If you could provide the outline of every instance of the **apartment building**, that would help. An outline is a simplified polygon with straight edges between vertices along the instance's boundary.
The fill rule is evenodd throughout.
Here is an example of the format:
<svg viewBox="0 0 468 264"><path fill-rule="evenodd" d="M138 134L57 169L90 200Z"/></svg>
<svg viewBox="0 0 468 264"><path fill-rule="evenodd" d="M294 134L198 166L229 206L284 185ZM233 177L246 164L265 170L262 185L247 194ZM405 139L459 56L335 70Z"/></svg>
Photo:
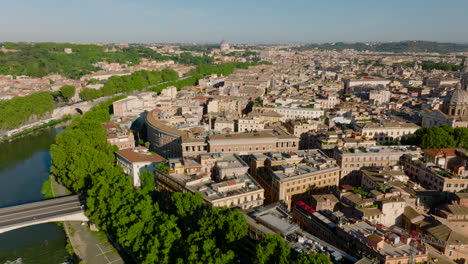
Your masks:
<svg viewBox="0 0 468 264"><path fill-rule="evenodd" d="M356 125L356 131L360 132L364 138L375 139L379 144L383 144L398 141L413 134L420 127L412 123L389 122L387 123L367 123Z"/></svg>
<svg viewBox="0 0 468 264"><path fill-rule="evenodd" d="M103 123L103 125L106 130L107 141L111 144L116 146L120 149L134 148L135 146L135 141L134 136L132 132L126 129L123 129L117 126L118 125L114 122L111 121Z"/></svg>
<svg viewBox="0 0 468 264"><path fill-rule="evenodd" d="M377 226L365 221L359 221L361 222L349 223L344 224L335 230L338 232L336 232L338 239L346 248L348 250L356 255L365 256L370 259L375 259L382 264L405 264L410 263L410 253L412 250L409 241L411 236L400 231ZM428 255L425 247L418 245L416 248L414 259L416 263L424 263L428 260Z"/></svg>
<svg viewBox="0 0 468 264"><path fill-rule="evenodd" d="M280 120L285 121L292 119L317 119L323 116L324 116L325 112L323 109L307 108L294 108L278 107L276 108L272 108L272 110L283 116Z"/></svg>
<svg viewBox="0 0 468 264"><path fill-rule="evenodd" d="M458 192L468 188L468 176L463 176L466 174L459 174L450 170L441 167L431 162L425 161L422 154L406 154L401 157L401 163L405 172L412 180L417 182L427 189L448 192Z"/></svg>
<svg viewBox="0 0 468 264"><path fill-rule="evenodd" d="M259 131L264 129L265 125L265 124L260 118L256 117L243 117L238 119L238 132L242 133L243 132Z"/></svg>
<svg viewBox="0 0 468 264"><path fill-rule="evenodd" d="M121 165L125 173L125 174L129 175L132 180L134 187L140 187L141 185L140 176L143 171L153 172L154 173L158 164L167 161L164 158L156 154L149 152L147 148L139 146L141 147L133 148L122 149L115 152L116 156L116 160L117 164Z"/></svg>
<svg viewBox="0 0 468 264"><path fill-rule="evenodd" d="M155 172L159 183L158 188L163 191L168 191L200 193L208 205L218 207L237 207L243 209L247 209L257 207L263 205L264 195L264 190L248 173L249 166L238 156L234 154L209 153L200 155L199 158L172 158L167 161L171 170L167 173Z"/></svg>
<svg viewBox="0 0 468 264"><path fill-rule="evenodd" d="M257 153L269 151L294 151L299 149L299 139L291 135L275 135L271 133L243 133L241 134L218 134L209 136L207 140L209 147L209 152L232 153L236 153L242 155L253 153Z"/></svg>
<svg viewBox="0 0 468 264"><path fill-rule="evenodd" d="M334 160L328 157L322 152L316 149L310 149L308 150L302 150L291 152L271 152L265 154L267 157L264 163L265 169L265 174L263 177L267 179L265 182L269 186L264 186L270 193L273 202L278 201L284 202L291 209L291 202L311 188L325 188L338 185L339 181L340 169Z"/></svg>
<svg viewBox="0 0 468 264"><path fill-rule="evenodd" d="M413 154L420 153L420 149L415 146L375 146L371 147L347 148L335 148L333 151L333 156L342 170L341 173L341 183L346 183L357 187L360 183L360 179L358 173L359 170L364 167L380 167L397 165L400 161L400 157L406 154Z"/></svg>

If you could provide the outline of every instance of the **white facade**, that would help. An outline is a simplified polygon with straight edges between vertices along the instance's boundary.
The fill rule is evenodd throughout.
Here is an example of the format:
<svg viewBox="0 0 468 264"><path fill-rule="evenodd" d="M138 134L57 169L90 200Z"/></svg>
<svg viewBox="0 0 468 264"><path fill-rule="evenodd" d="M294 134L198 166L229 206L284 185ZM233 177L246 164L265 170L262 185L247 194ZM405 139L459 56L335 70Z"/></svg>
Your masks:
<svg viewBox="0 0 468 264"><path fill-rule="evenodd" d="M271 110L273 110L282 115L281 121L285 121L291 119L315 119L319 118L325 114L325 111L321 109L307 108L284 108L280 107L282 108L275 108Z"/></svg>
<svg viewBox="0 0 468 264"><path fill-rule="evenodd" d="M256 118L242 118L238 120L238 132L258 131L264 129L264 125L262 121L260 119Z"/></svg>

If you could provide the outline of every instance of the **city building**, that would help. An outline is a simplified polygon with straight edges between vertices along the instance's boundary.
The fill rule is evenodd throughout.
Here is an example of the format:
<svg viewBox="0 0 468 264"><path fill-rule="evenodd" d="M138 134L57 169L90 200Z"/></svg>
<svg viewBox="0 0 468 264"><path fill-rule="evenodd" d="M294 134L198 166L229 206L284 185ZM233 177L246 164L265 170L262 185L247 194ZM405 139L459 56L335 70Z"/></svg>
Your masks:
<svg viewBox="0 0 468 264"><path fill-rule="evenodd" d="M116 146L120 149L124 149L133 148L135 147L135 141L133 133L129 130L118 127L116 123L112 121L107 122L103 123L103 125L106 130L107 141L111 144Z"/></svg>
<svg viewBox="0 0 468 264"><path fill-rule="evenodd" d="M234 207L244 209L254 208L263 205L264 197L264 190L252 177L248 172L249 167L239 156L232 154L211 153L209 154L202 154L197 158L172 158L168 159L168 165L170 169L167 173L159 171L155 172L158 182L158 188L162 191L200 193L208 205L216 207Z"/></svg>
<svg viewBox="0 0 468 264"><path fill-rule="evenodd" d="M372 147L346 148L335 148L333 152L333 157L336 159L337 163L341 168L341 183L347 183L356 186L360 186L359 169L366 167L381 167L398 165L400 162L400 157L406 154L413 154L420 153L420 149L415 146L374 146Z"/></svg>
<svg viewBox="0 0 468 264"><path fill-rule="evenodd" d="M251 165L251 170L265 190L265 194L267 202L274 202L281 201L290 209L293 200L297 199L309 190L315 188L327 188L337 186L339 182L340 169L333 159L329 158L322 151L315 149L299 150L288 152L270 152L259 155L252 155L247 158ZM256 169L262 169L259 174Z"/></svg>
<svg viewBox="0 0 468 264"><path fill-rule="evenodd" d="M141 187L141 182L140 177L142 172L147 171L153 173L156 171L156 167L161 163L167 160L156 154L149 152L147 148L140 146L135 148L129 148L123 149L116 151L116 158L117 164L121 165L125 173L131 177L134 187Z"/></svg>
<svg viewBox="0 0 468 264"><path fill-rule="evenodd" d="M436 190L442 192L458 192L468 188L468 175L463 167L458 171L452 171L439 166L431 162L425 160L422 154L406 154L401 157L401 164L406 174L414 181L418 182L424 187L430 190Z"/></svg>
<svg viewBox="0 0 468 264"><path fill-rule="evenodd" d="M356 131L360 132L364 138L375 139L379 144L383 144L395 142L399 142L400 140L410 136L420 127L415 124L411 123L391 122L387 122L383 123L365 123L356 125Z"/></svg>

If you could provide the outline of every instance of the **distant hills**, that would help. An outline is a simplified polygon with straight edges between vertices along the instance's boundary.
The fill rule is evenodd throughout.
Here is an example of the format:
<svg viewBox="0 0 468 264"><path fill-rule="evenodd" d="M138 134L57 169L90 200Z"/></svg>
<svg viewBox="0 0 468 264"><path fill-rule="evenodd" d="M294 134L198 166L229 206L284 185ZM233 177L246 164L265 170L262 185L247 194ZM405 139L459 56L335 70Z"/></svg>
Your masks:
<svg viewBox="0 0 468 264"><path fill-rule="evenodd" d="M399 42L341 42L317 44L308 44L294 48L300 50L309 50L313 49L330 50L334 50L341 51L345 49L353 49L359 51L366 51L366 50L378 52L394 52L398 53L409 52L434 52L439 53L462 52L468 52L468 44L446 43L427 41L403 41Z"/></svg>

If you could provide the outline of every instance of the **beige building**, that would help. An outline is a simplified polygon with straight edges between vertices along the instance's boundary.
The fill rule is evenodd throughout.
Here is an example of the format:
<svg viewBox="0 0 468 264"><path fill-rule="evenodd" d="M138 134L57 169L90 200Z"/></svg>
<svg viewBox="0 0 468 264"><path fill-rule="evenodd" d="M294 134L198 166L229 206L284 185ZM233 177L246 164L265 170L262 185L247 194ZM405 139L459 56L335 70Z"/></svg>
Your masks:
<svg viewBox="0 0 468 264"><path fill-rule="evenodd" d="M269 111L273 111L281 115L281 119L282 121L286 121L292 119L317 119L323 116L324 116L325 112L323 109L307 108L293 108L281 107L278 107L274 108L265 108L262 110Z"/></svg>
<svg viewBox="0 0 468 264"><path fill-rule="evenodd" d="M245 132L258 131L263 130L265 126L261 119L257 117L244 117L238 119L238 132Z"/></svg>
<svg viewBox="0 0 468 264"><path fill-rule="evenodd" d="M370 139L375 139L378 143L382 144L394 142L410 136L420 127L412 123L406 123L392 122L390 123L365 123L361 125L356 125L356 131L360 132L363 137Z"/></svg>
<svg viewBox="0 0 468 264"><path fill-rule="evenodd" d="M107 141L111 144L116 146L120 149L134 148L135 146L135 141L133 133L131 131L117 127L116 123L115 123L111 121L103 123L103 125L106 130Z"/></svg>
<svg viewBox="0 0 468 264"><path fill-rule="evenodd" d="M123 99L113 102L113 112L114 116L122 117L129 116L139 116L142 112L152 110L156 105L158 101L157 93L151 92L145 92L147 93L142 93L137 96L129 96Z"/></svg>
<svg viewBox="0 0 468 264"><path fill-rule="evenodd" d="M235 129L234 122L233 120L224 118L223 117L219 117L215 120L214 127L214 131L216 131L226 133L233 133Z"/></svg>
<svg viewBox="0 0 468 264"><path fill-rule="evenodd" d="M380 220L380 223L388 227L395 225L401 225L402 221L402 216L406 207L406 203L404 199L399 196L394 196L386 198L380 199L377 202L378 205L383 214Z"/></svg>
<svg viewBox="0 0 468 264"><path fill-rule="evenodd" d="M426 162L421 154L414 154L412 155L408 154L401 157L401 163L405 172L412 180L417 182L427 189L448 192L458 192L468 188L468 176L462 176L442 167L430 162Z"/></svg>
<svg viewBox="0 0 468 264"><path fill-rule="evenodd" d="M139 147L135 148L130 148L118 150L116 153L116 158L117 164L121 165L125 173L131 177L134 187L140 187L141 185L140 176L143 171L148 171L154 173L158 164L166 161L164 158L156 154L150 152L144 147Z"/></svg>
<svg viewBox="0 0 468 264"><path fill-rule="evenodd" d="M345 224L336 229L338 239L347 250L354 252L355 255L365 256L370 259L376 259L381 264L409 264L410 259L409 252L411 252L411 247L409 239L411 239L409 234L406 235L385 230L381 230L376 226L368 222L360 221L360 222ZM417 246L414 259L416 263L425 263L428 258L427 250L423 247Z"/></svg>
<svg viewBox="0 0 468 264"><path fill-rule="evenodd" d="M160 95L163 96L175 99L177 96L177 92L178 92L176 87L174 86L170 86L162 90Z"/></svg>
<svg viewBox="0 0 468 264"><path fill-rule="evenodd" d="M341 169L341 182L350 184L357 187L360 183L358 175L359 170L364 167L380 167L397 165L400 161L400 157L406 154L415 154L421 151L415 146L375 146L373 147L345 148L335 148L333 154L333 155Z"/></svg>
<svg viewBox="0 0 468 264"><path fill-rule="evenodd" d="M339 98L336 96L329 96L325 99L315 99L316 103L317 104L319 105L321 109L331 109L336 108L334 107L340 103L340 102Z"/></svg>
<svg viewBox="0 0 468 264"><path fill-rule="evenodd" d="M269 185L263 187L268 190L273 202L282 201L291 209L291 202L296 199L307 191L312 188L326 188L330 186L337 186L339 182L340 169L334 160L328 157L318 149L311 149L309 150L302 150L291 152L272 152L266 154L267 158L264 162L265 169L264 182Z"/></svg>
<svg viewBox="0 0 468 264"><path fill-rule="evenodd" d="M286 121L285 126L289 132L300 138L302 135L307 133L310 131L315 131L317 130L319 125L317 121L311 121L295 120L291 120L287 122Z"/></svg>
<svg viewBox="0 0 468 264"><path fill-rule="evenodd" d="M263 205L264 195L264 190L248 173L249 166L238 156L234 154L227 154L211 153L200 155L198 159L188 158L180 159L176 158L167 160L171 170L167 173L159 172L155 173L158 180L158 188L163 191L190 192L197 192L201 194L206 202L211 206L220 207L237 207L243 209L247 209L257 207Z"/></svg>
<svg viewBox="0 0 468 264"><path fill-rule="evenodd" d="M291 135L275 135L271 133L243 133L241 134L222 134L212 135L208 137L209 152L232 153L236 153L242 155L253 153L259 153L269 151L294 151L299 149L299 139Z"/></svg>

